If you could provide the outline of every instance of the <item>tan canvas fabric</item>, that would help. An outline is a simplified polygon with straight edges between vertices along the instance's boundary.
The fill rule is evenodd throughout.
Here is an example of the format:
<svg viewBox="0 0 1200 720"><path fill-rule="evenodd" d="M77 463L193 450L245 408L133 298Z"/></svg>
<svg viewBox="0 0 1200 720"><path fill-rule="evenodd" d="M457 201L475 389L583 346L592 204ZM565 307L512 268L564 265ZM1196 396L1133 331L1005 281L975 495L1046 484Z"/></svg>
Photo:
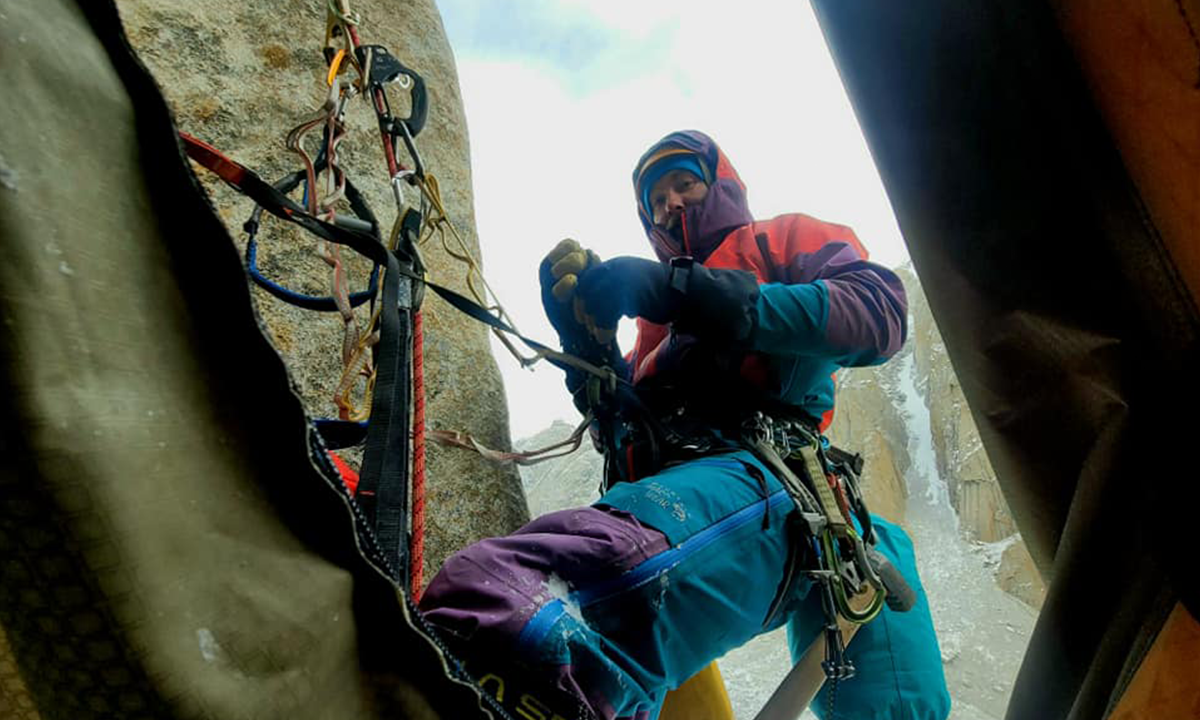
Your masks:
<svg viewBox="0 0 1200 720"><path fill-rule="evenodd" d="M1141 720L1145 718L1200 718L1200 684L1197 680L1197 655L1200 651L1200 623L1181 605L1176 605L1117 706L1110 715L1110 720Z"/></svg>
<svg viewBox="0 0 1200 720"><path fill-rule="evenodd" d="M415 628L394 586L362 558L347 500L308 455L308 427L280 360L265 342L251 310L240 261L181 158L163 102L123 44L112 3L87 3L83 10L66 0L5 2L0 28L0 71L6 91L0 110L0 391L5 416L0 469L0 633L0 714L7 718L288 718L472 717L479 714L477 694L447 678L442 658Z"/></svg>
<svg viewBox="0 0 1200 720"><path fill-rule="evenodd" d="M1173 0L1169 2L1132 3L1119 0L1054 0L1053 5L1067 41L1078 59L1083 76L1128 171L1150 212L1180 275L1194 297L1200 296L1200 120L1200 4L1193 0Z"/></svg>

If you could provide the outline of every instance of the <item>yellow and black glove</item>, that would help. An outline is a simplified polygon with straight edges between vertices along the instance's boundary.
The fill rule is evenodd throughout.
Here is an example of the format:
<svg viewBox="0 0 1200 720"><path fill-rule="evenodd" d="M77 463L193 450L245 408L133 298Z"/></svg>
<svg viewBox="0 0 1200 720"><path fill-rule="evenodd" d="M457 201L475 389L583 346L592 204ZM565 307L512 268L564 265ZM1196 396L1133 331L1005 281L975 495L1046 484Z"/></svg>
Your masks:
<svg viewBox="0 0 1200 720"><path fill-rule="evenodd" d="M591 269L602 263L594 251L582 248L574 239L566 239L559 242L544 258L538 271L544 311L558 334L563 351L599 366L610 366L620 375L624 375L623 363L615 339L615 325L610 329L598 328L583 311L583 304L575 294L581 278ZM566 384L581 412L586 412L589 404L587 393L583 391L587 378L583 371L569 367L566 371Z"/></svg>
<svg viewBox="0 0 1200 720"><path fill-rule="evenodd" d="M606 339L593 333L594 323L590 329L582 304L576 296L576 291L580 278L587 270L600 264L600 259L595 252L581 247L574 239L561 240L543 259L539 271L543 305L546 315L559 335L564 350L571 352L567 347L579 345L585 338L580 336L592 335L603 345L612 339L611 335Z"/></svg>

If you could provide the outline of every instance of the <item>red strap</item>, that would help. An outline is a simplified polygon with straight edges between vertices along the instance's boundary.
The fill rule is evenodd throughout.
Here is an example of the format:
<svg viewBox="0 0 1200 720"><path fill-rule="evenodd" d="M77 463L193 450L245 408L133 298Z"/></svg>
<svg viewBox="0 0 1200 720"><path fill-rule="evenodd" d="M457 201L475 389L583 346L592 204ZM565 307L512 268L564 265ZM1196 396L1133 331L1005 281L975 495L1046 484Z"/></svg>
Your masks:
<svg viewBox="0 0 1200 720"><path fill-rule="evenodd" d="M337 469L342 480L352 494L355 493L359 480L359 476L338 454L328 450L327 454Z"/></svg>
<svg viewBox="0 0 1200 720"><path fill-rule="evenodd" d="M194 160L234 186L240 187L248 171L245 167L227 157L212 146L187 133L180 131L179 136L183 140L186 152Z"/></svg>

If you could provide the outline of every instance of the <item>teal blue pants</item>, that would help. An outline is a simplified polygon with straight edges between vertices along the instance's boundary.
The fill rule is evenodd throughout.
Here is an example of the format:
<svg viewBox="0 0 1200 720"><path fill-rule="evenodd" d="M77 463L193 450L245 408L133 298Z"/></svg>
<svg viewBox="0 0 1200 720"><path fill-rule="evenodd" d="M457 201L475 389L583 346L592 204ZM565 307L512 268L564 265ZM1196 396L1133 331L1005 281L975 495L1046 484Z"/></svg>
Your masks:
<svg viewBox="0 0 1200 720"><path fill-rule="evenodd" d="M819 593L807 578L794 583L779 597L790 541L787 519L795 506L781 484L748 451L708 457L675 466L637 482L614 487L595 506L550 513L508 537L485 540L450 558L421 603L429 620L466 641L510 644L514 657L554 677L561 688L581 698L602 719L653 720L666 694L719 657L759 635L787 624L794 659L818 636L824 622ZM858 632L846 651L858 669L855 678L839 682L831 713L827 687L812 705L821 719L870 720L875 719L946 720L950 704L928 605L919 582L911 543L900 528L875 518L880 551L894 563L919 595L917 606L905 614L886 610Z"/></svg>

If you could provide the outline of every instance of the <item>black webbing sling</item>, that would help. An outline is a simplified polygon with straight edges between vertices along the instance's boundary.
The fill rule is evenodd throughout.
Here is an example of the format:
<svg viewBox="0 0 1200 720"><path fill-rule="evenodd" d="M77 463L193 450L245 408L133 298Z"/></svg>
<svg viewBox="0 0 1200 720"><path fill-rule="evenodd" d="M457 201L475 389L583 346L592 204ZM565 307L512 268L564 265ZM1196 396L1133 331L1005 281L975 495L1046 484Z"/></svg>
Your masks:
<svg viewBox="0 0 1200 720"><path fill-rule="evenodd" d="M395 567L383 569L403 585L408 575L407 511L408 495L409 424L411 399L410 373L414 284L422 280L412 271L408 257L404 262L381 241L376 223L372 223L371 232L338 226L318 219L252 171L226 157L209 145L185 133L179 133L188 155L280 219L295 223L322 239L348 247L384 268L379 323L379 341L376 347L376 376L370 419L366 431L366 445L359 483L358 499L384 553Z"/></svg>

